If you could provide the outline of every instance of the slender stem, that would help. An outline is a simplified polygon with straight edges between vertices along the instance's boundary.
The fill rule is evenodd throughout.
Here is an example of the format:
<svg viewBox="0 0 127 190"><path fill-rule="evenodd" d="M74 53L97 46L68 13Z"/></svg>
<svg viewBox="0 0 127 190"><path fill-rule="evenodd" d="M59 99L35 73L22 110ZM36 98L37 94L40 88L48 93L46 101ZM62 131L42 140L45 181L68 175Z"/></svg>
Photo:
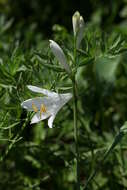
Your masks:
<svg viewBox="0 0 127 190"><path fill-rule="evenodd" d="M76 66L76 36L74 36L74 63Z"/></svg>
<svg viewBox="0 0 127 190"><path fill-rule="evenodd" d="M77 99L76 88L75 73L73 73L72 83L73 87L73 98L74 104L73 102L74 106L73 108L74 120L74 134L75 146L76 162L76 190L80 190L80 181L79 177L80 179L79 175L80 177L79 172L79 157L78 142L78 135L77 120ZM76 68L76 36L74 36L74 54L73 56L74 60L74 64Z"/></svg>
<svg viewBox="0 0 127 190"><path fill-rule="evenodd" d="M120 157L121 155L120 160L121 164L120 165L120 171L122 178L122 180L123 190L125 190L125 185L126 187L125 182L125 177L124 179L125 170L125 166L124 168L125 164L124 157L122 148L122 144L120 142L120 148L119 146L120 150Z"/></svg>
<svg viewBox="0 0 127 190"><path fill-rule="evenodd" d="M76 189L79 190L80 190L79 174L79 157L78 142L78 136L77 121L77 103L76 88L76 84L74 79L73 84L73 92L74 106L73 110L74 116L74 137L75 143L76 157Z"/></svg>

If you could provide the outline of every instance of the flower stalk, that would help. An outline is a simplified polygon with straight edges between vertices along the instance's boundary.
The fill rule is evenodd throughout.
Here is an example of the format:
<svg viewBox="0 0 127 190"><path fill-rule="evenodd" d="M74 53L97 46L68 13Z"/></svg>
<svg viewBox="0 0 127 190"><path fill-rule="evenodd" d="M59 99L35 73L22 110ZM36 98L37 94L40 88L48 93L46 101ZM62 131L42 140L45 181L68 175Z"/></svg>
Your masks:
<svg viewBox="0 0 127 190"><path fill-rule="evenodd" d="M75 144L76 158L76 189L79 190L80 190L80 184L79 180L80 182L79 175L79 157L78 142L78 135L77 120L77 102L76 87L76 83L74 78L73 81L73 105L74 103L73 107L74 121L74 136Z"/></svg>
<svg viewBox="0 0 127 190"><path fill-rule="evenodd" d="M73 91L73 109L74 125L74 134L75 146L76 162L76 189L79 190L80 190L80 176L79 172L80 174L79 169L79 157L78 142L78 127L77 112L77 90L75 76L76 73L74 73L72 81ZM74 53L73 57L75 66L76 66L76 36L74 36Z"/></svg>

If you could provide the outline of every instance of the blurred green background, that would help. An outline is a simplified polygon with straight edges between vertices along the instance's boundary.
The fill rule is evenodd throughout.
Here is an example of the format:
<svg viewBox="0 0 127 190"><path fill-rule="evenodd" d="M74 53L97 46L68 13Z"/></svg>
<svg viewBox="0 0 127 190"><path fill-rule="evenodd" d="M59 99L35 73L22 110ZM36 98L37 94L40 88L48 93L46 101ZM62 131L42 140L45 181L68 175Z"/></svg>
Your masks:
<svg viewBox="0 0 127 190"><path fill-rule="evenodd" d="M71 101L60 111L55 120L53 129L49 129L46 121L34 125L30 125L32 114L27 112L21 108L21 102L37 95L27 90L26 85L30 84L60 92L71 92L71 83L67 78L65 72L59 72L49 67L59 65L49 49L49 44L48 39L54 39L60 44L67 56L71 61L73 50L72 16L77 9L85 19L85 25L84 37L81 47L81 51L78 51L78 71L76 76L78 87L78 117L80 161L80 174L81 186L83 186L91 173L100 161L106 150L113 140L120 128L127 119L127 0L77 0L54 0L0 0L0 190L67 190L75 190L75 148L73 134L73 102ZM126 135L105 162L93 181L88 185L88 190L127 190L127 138Z"/></svg>
<svg viewBox="0 0 127 190"><path fill-rule="evenodd" d="M126 11L126 5L127 1L125 0L102 0L104 1L98 0L90 0L86 1L80 0L76 1L70 0L71 1L63 0L58 0L54 1L50 0L38 0L34 1L34 0L29 1L23 0L15 1L17 0L0 0L0 13L6 15L7 18L13 18L14 20L13 26L15 27L17 25L22 27L26 27L31 24L36 24L37 30L41 32L45 35L48 36L52 34L52 26L55 24L59 24L64 26L70 31L72 30L71 17L77 9L84 17L85 21L86 22L90 21L93 16L95 19L95 13L99 16L100 14L100 26L103 28L109 28L109 25L116 24L118 24L124 20L127 15Z"/></svg>

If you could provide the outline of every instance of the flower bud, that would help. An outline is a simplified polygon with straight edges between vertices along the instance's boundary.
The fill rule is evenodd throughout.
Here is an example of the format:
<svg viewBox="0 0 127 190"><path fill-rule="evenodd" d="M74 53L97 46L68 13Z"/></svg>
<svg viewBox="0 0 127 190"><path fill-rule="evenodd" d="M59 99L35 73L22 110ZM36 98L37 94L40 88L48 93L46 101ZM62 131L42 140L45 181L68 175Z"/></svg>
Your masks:
<svg viewBox="0 0 127 190"><path fill-rule="evenodd" d="M76 36L76 48L79 48L81 42L83 38L84 26L84 20L82 16L79 15L81 14L77 11L76 11L73 16L72 18L72 22L73 28L74 36Z"/></svg>
<svg viewBox="0 0 127 190"><path fill-rule="evenodd" d="M73 16L72 18L72 22L74 35L75 37L79 29L79 26L80 14L78 11L76 11Z"/></svg>
<svg viewBox="0 0 127 190"><path fill-rule="evenodd" d="M76 48L79 48L81 42L83 38L84 28L84 20L82 16L80 16L80 21L79 28L77 36L76 44Z"/></svg>
<svg viewBox="0 0 127 190"><path fill-rule="evenodd" d="M69 65L67 64L67 60L63 51L59 45L55 42L53 40L49 40L50 44L50 47L53 53L58 60L62 66L67 72L68 73L72 72L71 71Z"/></svg>

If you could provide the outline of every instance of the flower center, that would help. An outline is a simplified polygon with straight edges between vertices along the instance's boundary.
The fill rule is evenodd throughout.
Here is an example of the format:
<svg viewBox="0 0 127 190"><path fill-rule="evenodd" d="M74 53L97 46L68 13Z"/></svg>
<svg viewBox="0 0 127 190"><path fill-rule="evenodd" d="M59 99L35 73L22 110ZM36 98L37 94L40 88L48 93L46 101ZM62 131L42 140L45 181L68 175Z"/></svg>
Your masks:
<svg viewBox="0 0 127 190"><path fill-rule="evenodd" d="M40 119L42 114L42 113L46 113L47 111L47 110L44 104L41 104L40 109ZM33 101L32 106L34 112L38 112L39 111L37 107L34 103Z"/></svg>
<svg viewBox="0 0 127 190"><path fill-rule="evenodd" d="M46 108L44 104L41 104L40 111L40 117L41 119L41 115L42 113L46 113L47 109L46 111Z"/></svg>
<svg viewBox="0 0 127 190"><path fill-rule="evenodd" d="M43 104L41 104L40 111L40 113L45 113L47 111L45 105Z"/></svg>
<svg viewBox="0 0 127 190"><path fill-rule="evenodd" d="M34 112L38 112L38 109L34 103L32 103L32 107Z"/></svg>

